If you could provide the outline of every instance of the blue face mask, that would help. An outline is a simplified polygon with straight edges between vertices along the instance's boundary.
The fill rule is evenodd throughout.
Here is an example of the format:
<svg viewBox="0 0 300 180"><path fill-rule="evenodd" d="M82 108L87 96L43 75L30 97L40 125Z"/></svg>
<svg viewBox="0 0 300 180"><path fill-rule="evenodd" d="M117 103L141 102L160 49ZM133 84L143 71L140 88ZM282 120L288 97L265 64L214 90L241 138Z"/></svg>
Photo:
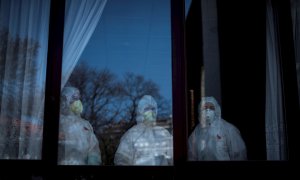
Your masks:
<svg viewBox="0 0 300 180"><path fill-rule="evenodd" d="M210 109L204 109L206 110L202 110L201 113L201 117L205 119L209 122L209 121L213 121L215 117L215 111Z"/></svg>
<svg viewBox="0 0 300 180"><path fill-rule="evenodd" d="M204 109L202 109L201 112L200 117L200 121L201 127L203 127L210 126L213 121L214 121L215 117L215 110L208 108Z"/></svg>

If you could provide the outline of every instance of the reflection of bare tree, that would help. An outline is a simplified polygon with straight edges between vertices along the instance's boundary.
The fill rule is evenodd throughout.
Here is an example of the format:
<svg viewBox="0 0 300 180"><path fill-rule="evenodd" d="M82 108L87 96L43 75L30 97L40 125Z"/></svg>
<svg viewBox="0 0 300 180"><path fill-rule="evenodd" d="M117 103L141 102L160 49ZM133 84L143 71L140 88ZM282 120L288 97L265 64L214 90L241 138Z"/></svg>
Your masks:
<svg viewBox="0 0 300 180"><path fill-rule="evenodd" d="M171 103L159 94L159 87L154 82L150 80L146 80L143 76L139 75L136 75L132 73L128 73L124 76L124 80L122 81L123 93L126 105L125 111L125 115L124 119L131 122L131 121L135 122L137 104L141 97L145 95L150 95L152 96L156 99L158 107L158 119L166 119L170 117L171 111Z"/></svg>
<svg viewBox="0 0 300 180"><path fill-rule="evenodd" d="M17 158L18 154L18 137L27 138L20 134L20 126L17 126L15 122L21 121L21 115L29 117L33 114L33 109L34 93L32 93L36 84L36 80L35 79L37 71L36 62L36 57L39 47L39 43L35 40L28 38L22 38L18 36L13 36L5 29L1 29L0 32L0 108L1 112L0 127L6 129L1 131L2 139L0 143L5 142L3 146L7 152L6 154L11 158Z"/></svg>
<svg viewBox="0 0 300 180"><path fill-rule="evenodd" d="M36 63L35 59L38 51L39 46L38 42L32 39L26 38L23 39L17 36L13 37L9 34L7 30L0 30L0 93L0 98L4 97L9 97L10 107L12 107L8 109L19 109L20 112L20 100L24 95L24 91L27 91L26 96L34 96L30 92L35 84L35 78L37 70ZM30 100L31 98L27 98ZM0 106L1 109L1 103Z"/></svg>
<svg viewBox="0 0 300 180"><path fill-rule="evenodd" d="M143 95L148 94L153 96L157 100L159 115L158 113L159 119L168 119L171 112L170 102L166 101L159 93L159 88L153 81L147 80L142 76L131 73L126 73L122 80L118 80L116 76L108 70L95 70L82 63L78 64L70 77L68 84L77 87L81 92L84 109L83 117L91 122L95 130L100 143L100 145L102 156L102 162L107 165L112 165L113 163L114 154L118 146L120 139L125 132L137 122L135 122L137 103L138 101Z"/></svg>
<svg viewBox="0 0 300 180"><path fill-rule="evenodd" d="M159 94L159 89L157 85L152 81L148 80L145 80L143 76L137 75L132 74L134 73L127 73L124 78L122 88L123 86L123 92L125 99L126 103L125 107L126 105L125 111L126 111L124 119L128 121L135 121L137 104L141 97L147 94L152 96L156 98L161 97Z"/></svg>
<svg viewBox="0 0 300 180"><path fill-rule="evenodd" d="M82 63L76 67L67 83L71 84L79 89L81 93L81 98L83 102L84 107L83 118L88 119L96 130L101 126L107 124L113 120L117 119L119 114L120 114L121 108L120 100L121 96L120 92L121 90L120 83L117 82L115 75L110 72L110 71L105 69L100 71L96 71L96 70L88 67Z"/></svg>
<svg viewBox="0 0 300 180"><path fill-rule="evenodd" d="M112 120L117 121L124 120L130 122L135 122L135 113L138 101L143 95L147 94L151 95L157 99L158 105L159 116L165 117L169 117L170 113L170 103L160 95L158 86L152 80L147 80L142 76L131 73L127 73L120 82L113 73L106 69L98 71L89 67L83 63L76 66L67 84L77 87L80 91L82 96L81 97L84 107L83 117L91 122L96 129L112 121Z"/></svg>
<svg viewBox="0 0 300 180"><path fill-rule="evenodd" d="M171 106L171 102L168 100L164 98L159 98L157 99L158 111L158 119L166 119L171 118L171 112L172 114Z"/></svg>

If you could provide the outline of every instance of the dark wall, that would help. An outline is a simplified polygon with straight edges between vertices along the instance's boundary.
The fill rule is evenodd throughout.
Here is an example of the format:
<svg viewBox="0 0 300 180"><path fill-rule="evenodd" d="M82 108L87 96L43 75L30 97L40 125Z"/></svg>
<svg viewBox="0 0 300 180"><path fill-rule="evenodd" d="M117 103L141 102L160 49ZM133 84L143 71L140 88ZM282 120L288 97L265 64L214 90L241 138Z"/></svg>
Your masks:
<svg viewBox="0 0 300 180"><path fill-rule="evenodd" d="M219 35L221 75L222 117L233 124L239 129L247 147L248 155L248 160L266 160L265 128L265 70L266 56L265 52L266 48L265 25L265 1L253 1L249 0L245 1L227 1L219 0L217 5L218 9Z"/></svg>
<svg viewBox="0 0 300 180"><path fill-rule="evenodd" d="M192 130L198 122L197 117L198 117L197 106L200 102L201 88L201 68L203 65L203 55L202 34L201 11L201 1L197 0L198 1L192 1L185 24L185 34L186 56L187 72L186 70L187 76L187 87L188 101L187 99L188 111L187 113L188 117L188 130L190 134ZM193 98L190 97L193 96Z"/></svg>

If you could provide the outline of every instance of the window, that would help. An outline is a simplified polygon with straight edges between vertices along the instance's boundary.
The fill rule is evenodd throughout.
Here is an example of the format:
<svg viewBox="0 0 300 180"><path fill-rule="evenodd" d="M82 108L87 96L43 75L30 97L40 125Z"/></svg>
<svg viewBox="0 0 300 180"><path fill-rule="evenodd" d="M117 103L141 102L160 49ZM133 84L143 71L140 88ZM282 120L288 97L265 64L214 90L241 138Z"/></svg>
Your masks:
<svg viewBox="0 0 300 180"><path fill-rule="evenodd" d="M239 151L245 153L245 146L247 151L248 160L287 160L293 141L287 140L288 134L287 124L291 123L291 113L298 117L299 103L294 98L299 96L295 92L295 66L292 49L291 32L290 14L290 5L271 1L261 2L246 2L247 6L235 2L203 1L192 2L186 21L187 63L188 112L189 155L193 156L189 160L243 160L236 157ZM213 96L219 104L221 117L238 129L237 134L226 133L216 129L206 127L203 119L210 120L201 116L206 113L199 110L197 106L203 96ZM217 150L219 145L225 148L220 148L230 153L222 153L222 150ZM286 77L290 77L290 83L284 82ZM243 21L236 20L237 14ZM232 136L235 140L227 140ZM243 142L239 140L241 135ZM203 153L208 156L202 157ZM293 15L296 17L296 10ZM227 132L234 132L234 129ZM210 131L213 135L209 136Z"/></svg>
<svg viewBox="0 0 300 180"><path fill-rule="evenodd" d="M83 103L76 121L71 118L71 114L65 109L61 109L59 145L59 164L70 165L173 165L172 110L171 33L170 0L144 1L136 0L124 1L112 0L106 1L83 1L79 3L72 1L66 1L66 9L64 41L64 50L62 70L62 99L64 108L68 108L69 101ZM143 113L152 112L155 123L147 124ZM70 86L79 89L75 92ZM71 97L74 92L77 96ZM77 106L72 103L72 107Z"/></svg>
<svg viewBox="0 0 300 180"><path fill-rule="evenodd" d="M271 152L267 146L268 140L266 133L266 81L266 45L268 40L265 33L266 27L266 15L267 9L264 2L255 2L245 1L242 5L237 2L209 1L192 1L190 6L185 25L184 0L170 0L170 23L168 27L172 35L161 37L151 37L149 42L154 42L159 38L171 40L148 49L150 53L168 46L171 52L165 59L169 59L171 68L166 74L171 75L172 83L166 87L172 87L171 99L172 119L167 129L173 135L174 159L172 166L111 166L113 161L112 153L103 152L100 145L102 164L107 166L64 166L58 165L60 138L64 139L64 134L60 134L60 97L65 86L71 86L80 87L78 75L81 69L93 62L88 56L94 53L83 52L85 47L93 46L97 38L93 37L98 28L106 28L100 24L105 22L105 11L114 9L108 9L109 5L115 2L124 4L124 1L95 1L99 5L93 4L92 8L97 7L101 9L98 19L94 24L87 20L83 22L78 19L77 23L87 23L81 27L88 33L67 31L68 17L72 18L83 12L94 13L87 6L77 6L77 13L68 16L68 11L72 2L79 3L88 3L88 1L62 1L50 0L46 9L40 8L45 1L38 1L39 9L44 16L39 16L31 12L29 16L37 18L41 21L36 31L42 31L39 52L33 56L28 57L30 63L37 58L42 51L48 62L43 61L33 84L28 90L33 93L27 96L26 81L22 81L20 88L11 87L15 97L5 95L3 90L8 90L10 84L5 82L17 77L29 78L26 73L16 76L12 70L12 61L7 61L11 56L16 54L9 51L3 54L6 49L5 41L9 36L1 31L0 81L1 121L1 134L8 134L9 138L15 140L15 133L19 138L16 143L0 136L1 163L5 165L1 177L29 176L33 179L38 178L56 179L60 177L67 179L99 179L104 176L141 179L146 178L156 178L173 179L181 176L185 178L197 176L204 177L203 171L209 177L221 174L226 176L233 171L226 168L236 169L238 173L255 172L273 174L284 173L291 169L289 161L272 162L268 161L240 161L236 162L220 161L188 161L187 139L196 125L198 116L196 107L204 93L210 93L218 99L222 108L222 116L239 129L247 147L248 159L253 160L266 160ZM284 4L274 4L279 22L277 31L281 39L288 40L279 42L281 55L285 60L280 59L284 83L282 95L285 109L284 117L287 136L279 136L275 138L288 137L287 146L288 159L293 159L298 152L294 148L297 141L292 135L295 119L299 119L299 102L294 101L296 95L293 83L296 76L289 74L293 68L290 56L293 48L292 29L284 29L292 24L286 10L290 8L289 3ZM112 53L107 51L99 53L105 53L107 57L113 57L121 59L121 50L125 51L122 56L132 53L128 47L133 43L141 42L143 40L130 38L127 42L124 37L117 35L110 31L106 36L100 36L100 40L118 36L118 41L104 41L113 47L123 47L120 51ZM106 67L114 61L106 61L105 70L98 69L92 73L106 75L109 71L111 76L105 77L116 77L114 81L109 80L107 84L122 82L123 72L119 74ZM5 13L16 1L0 0L0 25L7 23L5 19L9 17ZM84 90L78 88L80 92L74 95L74 100L81 100L83 106L82 117L89 120L91 116L84 117L90 110L85 106L93 104L85 100L88 96L84 95ZM35 112L30 110L36 108L40 109L37 120L34 116L21 116L20 111L15 110L26 107L22 113ZM3 105L11 107L16 104L15 109L9 108L5 110L18 112L16 117L9 114L12 118L8 120L3 118L9 112L2 109ZM28 172L11 174L7 169L30 167ZM19 23L8 22L12 27L26 24L28 16L17 16L27 19ZM117 99L122 97L111 96L112 103L110 107L119 108ZM86 39L82 36L89 36L89 42L75 43L66 43ZM36 146L40 156L28 155ZM195 3L199 3L202 11L192 11ZM217 21L211 19L205 23L203 18L217 15ZM73 109L81 110L80 101L75 101ZM113 116L109 112L98 125ZM24 140L25 144L34 145L32 149L22 145L20 140ZM146 81L155 80L154 76L148 74ZM22 1L21 5L27 5L35 0ZM145 114L153 110L153 107L145 107ZM151 1L153 7L162 8L154 5L163 1ZM137 13L141 8L136 11L133 4L130 13ZM125 64L122 69L131 69L132 65ZM21 117L20 121L13 124L13 118ZM210 4L214 7L214 11L206 11ZM218 63L219 67L210 62L211 57ZM92 66L97 67L102 60L97 60ZM123 27L128 37L131 30ZM106 133L106 138L110 140L112 133ZM20 13L27 9L22 7L20 11L10 11ZM90 122L94 132L97 125ZM146 0L137 2L139 6L143 2L150 3ZM163 23L166 19L150 23ZM244 18L242 22L238 21L237 16ZM37 98L31 98L32 94L41 96ZM142 53L142 46L135 46ZM121 117L117 122L122 125L123 121ZM212 75L221 79L214 81ZM119 13L127 10L120 7ZM8 151L7 146L12 147L12 152ZM26 45L36 44L34 40ZM88 125L82 130L90 130ZM108 17L114 19L127 17ZM103 135L101 127L98 133ZM49 17L49 22L42 18ZM16 41L12 35L11 42ZM25 40L21 35L19 41ZM30 134L26 132L34 132L38 134ZM7 152L14 156L6 156ZM278 11L280 6L284 11ZM19 48L24 46L19 42ZM44 43L49 46L44 49ZM281 154L272 150L276 155ZM158 26L153 30L160 30ZM117 27L114 31L121 31ZM68 66L65 62L72 62ZM195 77L192 73L199 73ZM49 165L53 171L49 172ZM19 63L20 69L24 66ZM104 142L98 139L99 144ZM81 81L91 83L93 81Z"/></svg>

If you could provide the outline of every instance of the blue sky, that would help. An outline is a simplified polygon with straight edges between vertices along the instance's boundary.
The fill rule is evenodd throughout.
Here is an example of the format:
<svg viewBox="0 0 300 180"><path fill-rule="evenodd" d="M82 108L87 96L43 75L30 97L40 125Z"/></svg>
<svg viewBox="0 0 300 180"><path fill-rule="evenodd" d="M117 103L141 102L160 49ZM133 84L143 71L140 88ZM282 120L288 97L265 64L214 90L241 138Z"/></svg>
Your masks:
<svg viewBox="0 0 300 180"><path fill-rule="evenodd" d="M91 66L101 69L106 67L120 77L127 72L132 72L136 74L143 75L146 79L150 79L160 86L160 92L166 99L171 100L172 94L172 88L171 53L171 31L170 0L108 0L99 23L93 34L80 59ZM189 4L190 0L186 2Z"/></svg>

